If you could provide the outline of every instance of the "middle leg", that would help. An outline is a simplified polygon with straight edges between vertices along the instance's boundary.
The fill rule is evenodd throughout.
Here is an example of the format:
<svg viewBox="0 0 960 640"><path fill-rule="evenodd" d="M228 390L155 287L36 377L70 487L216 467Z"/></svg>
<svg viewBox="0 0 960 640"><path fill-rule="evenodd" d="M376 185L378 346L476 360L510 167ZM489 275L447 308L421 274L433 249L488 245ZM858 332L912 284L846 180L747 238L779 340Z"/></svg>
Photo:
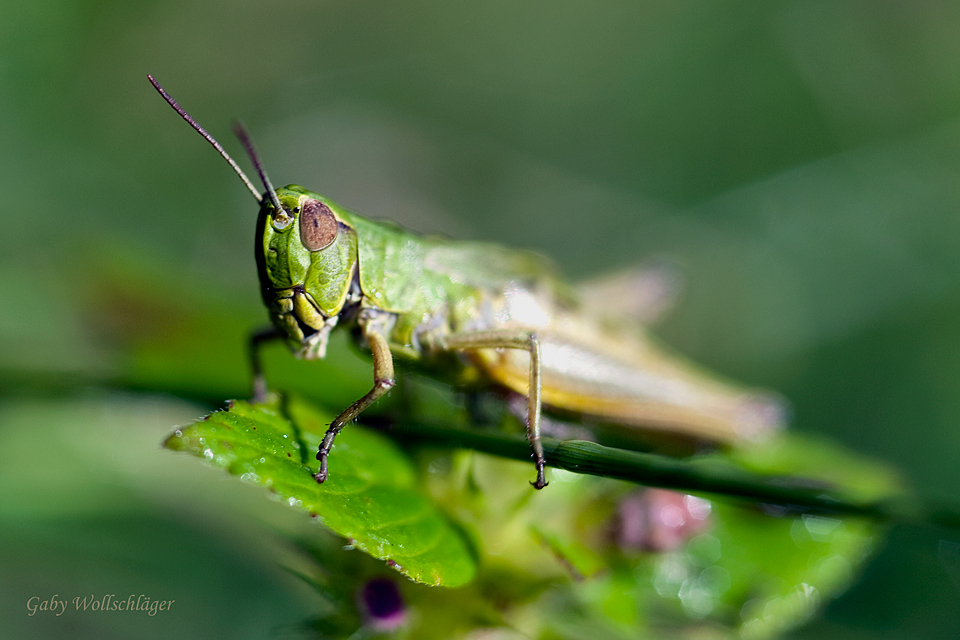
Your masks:
<svg viewBox="0 0 960 640"><path fill-rule="evenodd" d="M442 336L437 341L437 346L444 350L468 350L488 348L506 348L527 350L530 355L529 387L527 397L527 417L526 434L532 450L538 477L531 484L537 489L543 489L547 484L544 471L545 461L540 431L541 399L541 354L540 343L535 332L521 329L495 329L481 331L454 333Z"/></svg>

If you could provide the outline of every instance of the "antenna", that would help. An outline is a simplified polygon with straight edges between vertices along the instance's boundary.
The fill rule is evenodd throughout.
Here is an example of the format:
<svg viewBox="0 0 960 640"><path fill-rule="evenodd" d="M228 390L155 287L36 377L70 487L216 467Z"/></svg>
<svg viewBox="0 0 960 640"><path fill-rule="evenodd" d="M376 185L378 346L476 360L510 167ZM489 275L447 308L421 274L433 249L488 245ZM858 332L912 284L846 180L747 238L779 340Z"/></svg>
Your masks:
<svg viewBox="0 0 960 640"><path fill-rule="evenodd" d="M258 203L262 204L263 198L239 166L213 136L209 133L186 112L162 87L152 76L148 74L148 80L172 108L195 130L216 149L219 154L227 161L254 196ZM251 155L255 165L271 196L274 204L278 211L285 211L279 205L279 201L260 166L259 160L255 155ZM250 154L252 147L245 133L241 140Z"/></svg>
<svg viewBox="0 0 960 640"><path fill-rule="evenodd" d="M282 218L286 216L286 210L282 205L264 169L254 146L244 126L240 121L234 123L233 130L238 139L244 147L268 193L278 215L281 219L277 222L283 222Z"/></svg>

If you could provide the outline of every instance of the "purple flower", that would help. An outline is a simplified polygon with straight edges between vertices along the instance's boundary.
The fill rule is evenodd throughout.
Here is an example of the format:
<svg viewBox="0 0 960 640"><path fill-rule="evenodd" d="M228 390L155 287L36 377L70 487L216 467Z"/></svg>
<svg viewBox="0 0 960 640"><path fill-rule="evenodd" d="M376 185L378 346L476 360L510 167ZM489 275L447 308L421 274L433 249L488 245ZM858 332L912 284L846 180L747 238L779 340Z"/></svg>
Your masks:
<svg viewBox="0 0 960 640"><path fill-rule="evenodd" d="M674 550L709 527L710 502L701 498L661 489L647 489L626 496L620 504L617 533L617 539L622 549L660 552Z"/></svg>
<svg viewBox="0 0 960 640"><path fill-rule="evenodd" d="M397 586L392 580L385 578L374 578L363 585L358 592L358 603L370 626L379 631L393 631L402 625L406 619L406 606Z"/></svg>

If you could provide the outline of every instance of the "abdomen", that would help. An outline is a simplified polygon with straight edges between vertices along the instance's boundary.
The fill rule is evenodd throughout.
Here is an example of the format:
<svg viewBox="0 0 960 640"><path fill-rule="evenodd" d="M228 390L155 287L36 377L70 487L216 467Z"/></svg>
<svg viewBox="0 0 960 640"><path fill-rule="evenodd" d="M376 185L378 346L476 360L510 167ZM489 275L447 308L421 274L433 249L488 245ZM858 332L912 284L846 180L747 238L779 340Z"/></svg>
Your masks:
<svg viewBox="0 0 960 640"><path fill-rule="evenodd" d="M783 419L782 405L768 395L721 382L654 344L641 330L613 333L591 323L568 321L529 329L535 330L541 345L542 401L543 405L631 428L662 431L697 439L728 443L759 438L780 427ZM475 352L474 363L493 381L524 395L528 394L529 354L515 349L487 350Z"/></svg>

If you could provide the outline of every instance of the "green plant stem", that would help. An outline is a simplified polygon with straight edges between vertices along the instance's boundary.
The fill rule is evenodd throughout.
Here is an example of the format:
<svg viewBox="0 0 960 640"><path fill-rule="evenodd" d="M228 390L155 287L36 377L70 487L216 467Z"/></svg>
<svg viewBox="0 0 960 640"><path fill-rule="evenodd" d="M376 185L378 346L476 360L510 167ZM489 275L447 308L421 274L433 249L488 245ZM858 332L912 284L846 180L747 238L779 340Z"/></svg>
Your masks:
<svg viewBox="0 0 960 640"><path fill-rule="evenodd" d="M562 441L547 438L542 441L548 466L573 472L623 480L648 486L734 498L759 504L783 506L801 512L865 517L883 521L912 521L960 530L960 510L925 503L914 497L901 497L875 502L861 502L846 496L836 487L817 480L792 476L773 476L758 474L715 459L677 459L666 456L614 448L579 440ZM388 432L399 439L421 441L435 446L465 448L508 458L527 461L531 460L531 449L523 436L486 431L443 428L419 423L406 422L391 427Z"/></svg>

